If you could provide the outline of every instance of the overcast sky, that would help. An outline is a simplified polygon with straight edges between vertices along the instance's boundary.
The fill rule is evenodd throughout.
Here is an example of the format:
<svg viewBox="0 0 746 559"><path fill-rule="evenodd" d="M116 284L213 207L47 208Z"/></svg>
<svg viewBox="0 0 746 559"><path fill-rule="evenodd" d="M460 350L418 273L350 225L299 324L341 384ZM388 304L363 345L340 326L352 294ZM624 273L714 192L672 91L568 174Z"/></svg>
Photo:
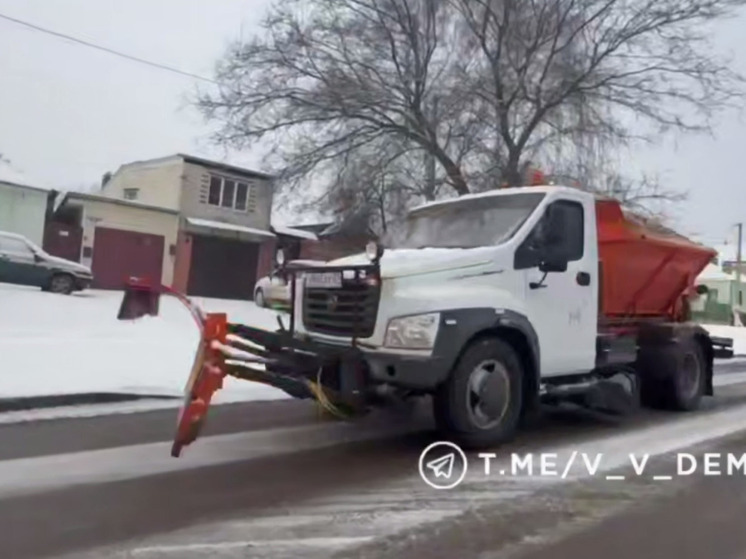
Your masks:
<svg viewBox="0 0 746 559"><path fill-rule="evenodd" d="M258 154L228 154L209 144L209 130L186 100L199 82L98 51L0 20L0 152L31 180L45 187L76 188L98 182L102 174L126 162L185 152L261 168ZM208 77L228 41L253 33L271 0L0 0L0 13L123 52ZM715 138L691 137L680 140L677 151L672 145L639 151L630 164L659 174L668 186L690 191L691 200L678 211L680 230L712 244L735 238L733 224L746 220L746 118L731 114L719 124ZM746 41L743 37L746 16L722 25L716 46L734 56L737 69L746 74Z"/></svg>

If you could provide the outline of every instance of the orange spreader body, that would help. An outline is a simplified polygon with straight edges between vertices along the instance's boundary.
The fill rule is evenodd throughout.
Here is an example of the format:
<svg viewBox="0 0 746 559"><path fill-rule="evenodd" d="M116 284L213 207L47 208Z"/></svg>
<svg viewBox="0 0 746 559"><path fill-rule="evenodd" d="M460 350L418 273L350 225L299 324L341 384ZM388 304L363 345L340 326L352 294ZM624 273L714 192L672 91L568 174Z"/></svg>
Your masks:
<svg viewBox="0 0 746 559"><path fill-rule="evenodd" d="M617 200L598 198L596 204L598 241L601 272L600 301L600 315L611 322L657 318L680 321L685 297L691 294L697 277L717 254L715 250L696 243L671 231L647 225L626 215Z"/></svg>

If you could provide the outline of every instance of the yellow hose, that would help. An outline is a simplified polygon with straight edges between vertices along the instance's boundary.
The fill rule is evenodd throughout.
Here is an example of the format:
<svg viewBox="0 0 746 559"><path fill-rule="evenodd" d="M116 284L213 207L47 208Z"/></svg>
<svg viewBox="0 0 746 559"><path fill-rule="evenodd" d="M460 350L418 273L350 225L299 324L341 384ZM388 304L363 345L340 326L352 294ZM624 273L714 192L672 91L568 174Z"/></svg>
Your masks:
<svg viewBox="0 0 746 559"><path fill-rule="evenodd" d="M325 392L321 383L321 377L322 369L320 368L318 372L316 382L308 380L307 383L311 391L322 408L334 416L340 419L345 419L349 418L349 414L343 412L340 408L330 401Z"/></svg>

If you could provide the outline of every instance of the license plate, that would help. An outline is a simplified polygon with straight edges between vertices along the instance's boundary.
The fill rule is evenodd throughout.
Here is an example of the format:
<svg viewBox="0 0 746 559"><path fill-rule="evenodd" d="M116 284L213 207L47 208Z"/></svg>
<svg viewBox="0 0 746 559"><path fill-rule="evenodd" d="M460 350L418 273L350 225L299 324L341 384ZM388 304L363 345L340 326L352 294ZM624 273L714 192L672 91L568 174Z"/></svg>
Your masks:
<svg viewBox="0 0 746 559"><path fill-rule="evenodd" d="M305 274L306 287L317 288L342 288L342 277L340 272L326 272L324 273L311 273Z"/></svg>

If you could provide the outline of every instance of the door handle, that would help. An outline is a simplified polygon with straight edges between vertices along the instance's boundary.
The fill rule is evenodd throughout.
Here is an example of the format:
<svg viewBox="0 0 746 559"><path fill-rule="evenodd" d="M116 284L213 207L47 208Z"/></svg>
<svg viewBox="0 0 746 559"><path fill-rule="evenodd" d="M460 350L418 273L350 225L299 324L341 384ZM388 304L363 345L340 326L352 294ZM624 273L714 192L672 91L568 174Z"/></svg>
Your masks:
<svg viewBox="0 0 746 559"><path fill-rule="evenodd" d="M576 276L576 281L578 285L582 286L586 286L590 285L591 279L591 277L589 273L585 272L578 272Z"/></svg>

